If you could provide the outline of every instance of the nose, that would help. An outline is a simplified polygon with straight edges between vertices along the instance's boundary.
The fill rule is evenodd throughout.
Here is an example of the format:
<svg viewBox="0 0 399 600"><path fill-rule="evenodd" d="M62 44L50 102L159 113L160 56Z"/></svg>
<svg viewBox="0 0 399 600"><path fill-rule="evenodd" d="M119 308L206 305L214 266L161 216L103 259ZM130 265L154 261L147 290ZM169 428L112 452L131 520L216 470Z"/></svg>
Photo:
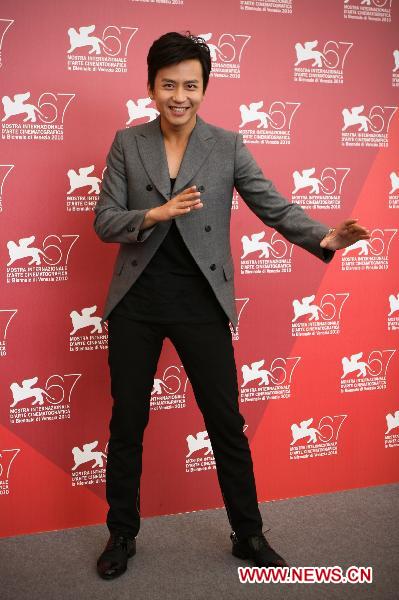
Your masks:
<svg viewBox="0 0 399 600"><path fill-rule="evenodd" d="M183 103L186 99L186 95L183 87L177 86L174 91L173 97L172 99L178 103Z"/></svg>

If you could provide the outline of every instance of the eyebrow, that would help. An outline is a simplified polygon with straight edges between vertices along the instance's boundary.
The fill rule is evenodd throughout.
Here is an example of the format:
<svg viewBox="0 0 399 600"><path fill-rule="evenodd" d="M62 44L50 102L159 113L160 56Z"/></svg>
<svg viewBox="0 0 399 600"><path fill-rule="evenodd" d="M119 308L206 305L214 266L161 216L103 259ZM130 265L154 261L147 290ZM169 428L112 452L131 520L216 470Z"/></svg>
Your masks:
<svg viewBox="0 0 399 600"><path fill-rule="evenodd" d="M163 82L176 83L176 81L172 79L164 78L161 81ZM199 80L195 79L191 79L193 80L185 80L184 83L199 83Z"/></svg>

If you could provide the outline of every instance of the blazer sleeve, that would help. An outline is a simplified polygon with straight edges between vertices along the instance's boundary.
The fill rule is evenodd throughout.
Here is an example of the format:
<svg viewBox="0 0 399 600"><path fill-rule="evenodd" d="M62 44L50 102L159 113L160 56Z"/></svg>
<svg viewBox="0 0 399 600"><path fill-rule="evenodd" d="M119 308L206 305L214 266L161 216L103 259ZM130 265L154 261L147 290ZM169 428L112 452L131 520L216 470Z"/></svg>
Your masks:
<svg viewBox="0 0 399 600"><path fill-rule="evenodd" d="M94 225L95 232L103 242L132 243L145 241L154 230L157 225L141 230L139 229L149 209L137 210L128 210L128 191L125 164L125 158L120 138L121 131L117 131L107 158L107 164L98 201L94 209L95 216Z"/></svg>
<svg viewBox="0 0 399 600"><path fill-rule="evenodd" d="M329 227L309 217L299 204L288 202L275 188L272 182L265 178L262 171L245 145L241 134L237 134L235 150L235 168L234 172L235 188L248 206L260 219L264 224L275 229L287 240L305 249L325 262L330 262L335 252L320 247L320 242L328 232Z"/></svg>

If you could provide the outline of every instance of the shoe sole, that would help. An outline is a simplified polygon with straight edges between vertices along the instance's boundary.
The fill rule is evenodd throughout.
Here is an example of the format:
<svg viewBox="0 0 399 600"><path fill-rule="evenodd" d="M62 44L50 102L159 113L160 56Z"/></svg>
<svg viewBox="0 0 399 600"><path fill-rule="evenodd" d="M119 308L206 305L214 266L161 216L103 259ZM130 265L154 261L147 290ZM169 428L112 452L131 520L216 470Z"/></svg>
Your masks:
<svg viewBox="0 0 399 600"><path fill-rule="evenodd" d="M107 580L112 580L117 578L126 572L127 568L124 569L115 574L111 575L102 574L98 572L99 576L104 580L109 581Z"/></svg>
<svg viewBox="0 0 399 600"><path fill-rule="evenodd" d="M232 551L232 555L240 559L244 560L248 559L252 560L255 564L257 566L265 566L263 565L258 563L255 559L251 554L244 551L241 551L233 547ZM279 567L284 566L289 567L288 563L285 563L285 565L281 565L270 563L269 567Z"/></svg>

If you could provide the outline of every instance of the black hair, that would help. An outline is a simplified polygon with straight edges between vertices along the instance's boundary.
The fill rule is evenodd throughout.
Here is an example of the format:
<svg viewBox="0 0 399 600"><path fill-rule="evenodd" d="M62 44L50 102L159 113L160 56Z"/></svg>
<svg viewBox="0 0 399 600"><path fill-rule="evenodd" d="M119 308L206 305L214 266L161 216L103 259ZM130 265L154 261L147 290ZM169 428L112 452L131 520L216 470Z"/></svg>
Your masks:
<svg viewBox="0 0 399 600"><path fill-rule="evenodd" d="M147 56L148 74L148 85L151 90L154 88L155 78L158 71L163 68L170 65L177 64L185 60L196 59L200 61L202 67L203 81L203 91L205 92L209 80L209 76L211 69L211 63L210 50L204 39L193 35L188 30L184 35L177 32L170 32L163 35L159 38L155 40L150 48Z"/></svg>

